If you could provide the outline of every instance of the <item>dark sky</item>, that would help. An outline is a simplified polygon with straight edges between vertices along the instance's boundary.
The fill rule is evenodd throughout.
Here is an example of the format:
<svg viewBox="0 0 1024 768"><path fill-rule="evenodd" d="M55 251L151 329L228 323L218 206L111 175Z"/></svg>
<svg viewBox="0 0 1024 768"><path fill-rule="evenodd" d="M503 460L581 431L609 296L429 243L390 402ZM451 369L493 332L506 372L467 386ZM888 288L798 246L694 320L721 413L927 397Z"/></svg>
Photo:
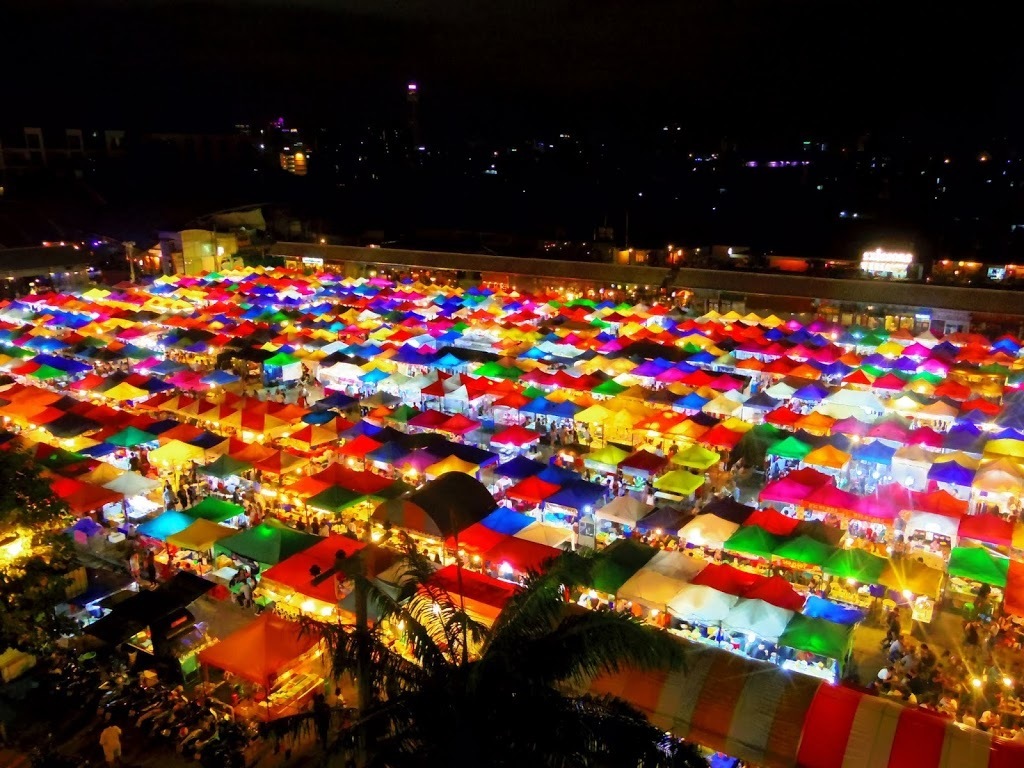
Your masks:
<svg viewBox="0 0 1024 768"><path fill-rule="evenodd" d="M333 123L360 122L401 111L405 81L420 82L424 128L445 131L602 130L669 120L731 134L901 127L935 130L1016 129L1022 96L1021 15L1014 4L822 0L267 0L188 2L181 0L97 0L88 3L57 0L5 3L0 63L4 76L0 122L198 128L274 114Z"/></svg>

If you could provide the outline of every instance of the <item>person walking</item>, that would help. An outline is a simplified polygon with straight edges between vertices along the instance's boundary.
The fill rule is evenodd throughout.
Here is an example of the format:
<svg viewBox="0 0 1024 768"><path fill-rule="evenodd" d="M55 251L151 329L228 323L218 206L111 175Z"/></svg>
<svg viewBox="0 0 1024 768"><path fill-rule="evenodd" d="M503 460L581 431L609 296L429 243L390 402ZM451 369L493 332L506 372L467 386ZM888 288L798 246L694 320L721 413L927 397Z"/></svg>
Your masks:
<svg viewBox="0 0 1024 768"><path fill-rule="evenodd" d="M99 738L99 743L103 750L105 759L108 766L117 766L120 762L122 749L120 740L122 732L118 726L112 724L102 731Z"/></svg>

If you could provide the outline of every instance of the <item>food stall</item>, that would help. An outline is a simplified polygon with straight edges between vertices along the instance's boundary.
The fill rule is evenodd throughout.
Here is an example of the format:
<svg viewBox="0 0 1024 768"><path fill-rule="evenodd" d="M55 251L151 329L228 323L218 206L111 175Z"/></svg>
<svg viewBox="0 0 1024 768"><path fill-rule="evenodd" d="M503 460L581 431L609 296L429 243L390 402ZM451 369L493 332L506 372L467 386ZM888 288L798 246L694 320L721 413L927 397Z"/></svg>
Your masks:
<svg viewBox="0 0 1024 768"><path fill-rule="evenodd" d="M212 694L217 698L227 698L237 715L248 719L271 720L304 712L314 693L323 690L327 674L320 639L297 623L284 618L273 612L265 612L248 625L201 651L199 657L205 676L209 677L209 667L225 672L225 682L243 681L230 691L214 685Z"/></svg>
<svg viewBox="0 0 1024 768"><path fill-rule="evenodd" d="M990 598L995 606L1003 600L1003 590L1006 586L1010 559L991 554L988 550L982 547L956 547L951 552L947 570L949 577L945 591L945 597L953 608L969 613L973 610L975 598L982 584L991 586Z"/></svg>
<svg viewBox="0 0 1024 768"><path fill-rule="evenodd" d="M823 619L812 618L799 614L794 614L778 641L781 650L781 668L817 677L831 683L836 683L842 673L851 647L853 627L836 623Z"/></svg>
<svg viewBox="0 0 1024 768"><path fill-rule="evenodd" d="M212 583L191 573L179 573L157 589L134 592L127 590L116 593L100 603L107 613L85 629L87 633L113 646L123 645L129 654L139 654L135 663L143 668L155 668L161 676L173 682L188 680L198 669L198 654L212 642L205 623L196 621L189 608L190 604L215 587Z"/></svg>

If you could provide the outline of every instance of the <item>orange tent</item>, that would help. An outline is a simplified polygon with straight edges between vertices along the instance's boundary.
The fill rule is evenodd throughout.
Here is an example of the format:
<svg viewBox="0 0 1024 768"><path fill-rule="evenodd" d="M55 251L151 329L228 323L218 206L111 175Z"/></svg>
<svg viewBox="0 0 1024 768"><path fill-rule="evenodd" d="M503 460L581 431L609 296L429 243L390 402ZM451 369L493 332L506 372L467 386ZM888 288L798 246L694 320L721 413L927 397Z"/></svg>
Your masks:
<svg viewBox="0 0 1024 768"><path fill-rule="evenodd" d="M319 640L308 629L304 631L300 624L285 619L272 612L264 612L253 622L199 653L199 658L202 663L218 668L266 687L270 687L278 676L292 667L301 656L311 650Z"/></svg>

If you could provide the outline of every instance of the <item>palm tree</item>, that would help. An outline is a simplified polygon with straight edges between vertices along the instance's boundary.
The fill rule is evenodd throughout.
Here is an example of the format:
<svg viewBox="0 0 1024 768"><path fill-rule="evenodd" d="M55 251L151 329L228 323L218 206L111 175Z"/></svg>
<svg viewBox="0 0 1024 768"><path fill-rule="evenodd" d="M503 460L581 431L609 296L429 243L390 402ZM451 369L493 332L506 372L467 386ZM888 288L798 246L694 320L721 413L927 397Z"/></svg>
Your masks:
<svg viewBox="0 0 1024 768"><path fill-rule="evenodd" d="M707 766L693 747L669 738L624 701L586 692L594 676L627 667L643 669L666 668L682 662L678 644L669 637L622 613L588 611L568 602L569 588L589 583L590 558L568 553L557 559L545 575L532 575L489 628L469 616L459 598L430 583L431 566L423 557L410 550L406 555L406 588L413 594L406 600L396 600L364 577L358 564L347 571L371 602L381 620L372 627L315 626L326 636L335 673L365 674L358 687L367 693L356 722L341 734L347 744L358 738L369 765L388 767L472 766L476 768L534 766L566 767ZM404 634L404 655L386 640L385 623ZM278 726L290 730L299 724L295 720Z"/></svg>

